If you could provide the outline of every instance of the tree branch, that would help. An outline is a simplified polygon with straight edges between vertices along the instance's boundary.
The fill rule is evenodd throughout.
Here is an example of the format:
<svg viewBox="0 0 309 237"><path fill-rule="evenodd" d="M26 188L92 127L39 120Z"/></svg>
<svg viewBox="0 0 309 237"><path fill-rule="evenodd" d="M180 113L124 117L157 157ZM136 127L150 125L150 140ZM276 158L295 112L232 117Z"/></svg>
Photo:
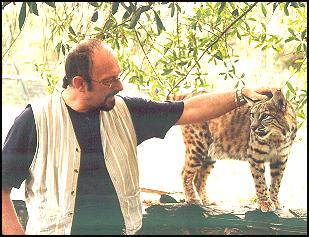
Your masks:
<svg viewBox="0 0 309 237"><path fill-rule="evenodd" d="M157 78L160 82L161 84L162 82L158 76L151 63L148 57L142 44L139 38L137 31L134 29L133 29L139 44L140 45L145 56L148 62L151 67L152 71L153 71Z"/></svg>
<svg viewBox="0 0 309 237"><path fill-rule="evenodd" d="M219 41L228 30L237 22L252 10L252 8L256 6L259 3L257 2L256 2L253 4L244 12L229 25L218 37L218 38L207 47L202 54L195 63L190 69L184 77L177 82L169 92L167 96L169 96L174 89L183 81L185 80L192 70L198 63L208 50Z"/></svg>

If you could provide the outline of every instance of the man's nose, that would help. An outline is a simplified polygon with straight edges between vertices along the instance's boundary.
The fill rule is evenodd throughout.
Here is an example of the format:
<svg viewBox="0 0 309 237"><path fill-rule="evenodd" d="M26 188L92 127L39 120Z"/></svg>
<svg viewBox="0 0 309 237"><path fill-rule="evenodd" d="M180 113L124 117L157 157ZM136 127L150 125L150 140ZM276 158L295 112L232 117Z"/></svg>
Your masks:
<svg viewBox="0 0 309 237"><path fill-rule="evenodd" d="M113 85L115 91L122 91L123 90L123 86L121 81L119 80L120 81L116 81L118 82Z"/></svg>

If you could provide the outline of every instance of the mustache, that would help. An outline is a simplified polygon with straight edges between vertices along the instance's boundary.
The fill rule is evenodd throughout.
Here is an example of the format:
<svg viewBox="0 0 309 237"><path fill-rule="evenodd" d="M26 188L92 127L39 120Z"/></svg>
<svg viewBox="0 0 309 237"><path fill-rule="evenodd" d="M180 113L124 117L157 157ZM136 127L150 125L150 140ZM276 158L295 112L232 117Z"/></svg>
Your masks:
<svg viewBox="0 0 309 237"><path fill-rule="evenodd" d="M114 91L108 94L107 95L106 97L109 98L107 97L112 97L118 94L120 92L118 91Z"/></svg>

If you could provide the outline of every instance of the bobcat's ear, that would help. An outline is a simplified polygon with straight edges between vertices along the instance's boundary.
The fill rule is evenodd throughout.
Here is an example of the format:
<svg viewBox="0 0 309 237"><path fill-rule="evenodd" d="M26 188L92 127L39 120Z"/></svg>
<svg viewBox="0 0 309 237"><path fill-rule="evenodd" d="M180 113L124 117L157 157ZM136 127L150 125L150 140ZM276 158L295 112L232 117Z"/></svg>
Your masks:
<svg viewBox="0 0 309 237"><path fill-rule="evenodd" d="M283 112L285 111L287 102L282 92L278 90L278 91L275 92L272 99L277 108Z"/></svg>

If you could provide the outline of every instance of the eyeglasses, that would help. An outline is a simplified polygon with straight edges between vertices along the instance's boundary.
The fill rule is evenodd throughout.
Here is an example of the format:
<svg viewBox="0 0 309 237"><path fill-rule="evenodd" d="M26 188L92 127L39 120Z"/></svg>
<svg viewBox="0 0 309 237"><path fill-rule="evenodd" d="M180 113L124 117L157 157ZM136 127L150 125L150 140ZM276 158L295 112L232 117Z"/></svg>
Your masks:
<svg viewBox="0 0 309 237"><path fill-rule="evenodd" d="M98 81L96 80L90 80L98 83L99 83L104 86L111 88L112 86L118 82L120 82L120 77L118 77L116 78L110 79Z"/></svg>

